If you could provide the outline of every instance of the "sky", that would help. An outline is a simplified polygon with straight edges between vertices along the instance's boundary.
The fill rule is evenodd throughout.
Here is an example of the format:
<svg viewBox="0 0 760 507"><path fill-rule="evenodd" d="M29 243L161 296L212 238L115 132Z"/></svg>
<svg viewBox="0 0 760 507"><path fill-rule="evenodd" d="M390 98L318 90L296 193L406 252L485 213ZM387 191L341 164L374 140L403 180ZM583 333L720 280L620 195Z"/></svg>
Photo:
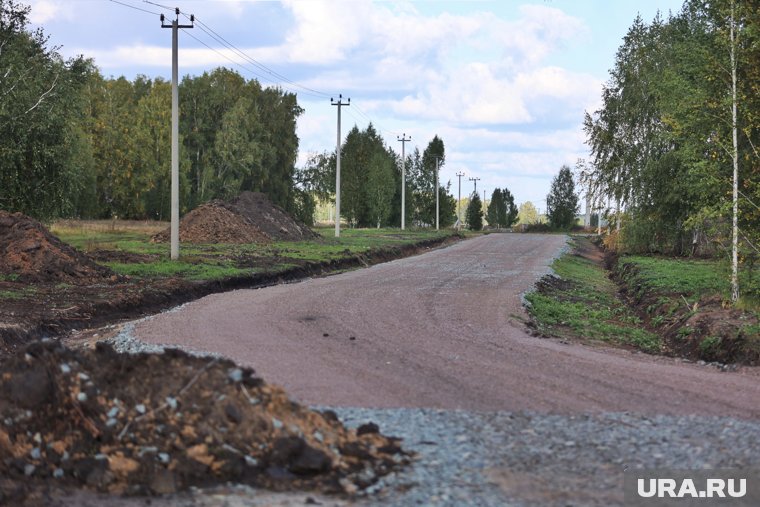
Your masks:
<svg viewBox="0 0 760 507"><path fill-rule="evenodd" d="M584 112L598 110L603 86L625 33L639 13L647 23L659 13L678 12L684 0L582 0L358 1L285 0L281 1L211 0L30 0L32 25L42 27L64 57L82 55L93 59L105 77L171 77L171 30L161 29L160 14L174 20L174 7L181 9L180 24L189 24L188 15L195 14L194 28L179 33L179 75L199 75L222 65L266 86L279 86L296 94L305 112L298 121L300 168L310 154L336 150L337 112L330 99L351 98L350 106L341 108L343 138L355 124L362 130L371 121L391 148L401 153L400 136L412 137L406 145L407 154L417 146L421 152L436 134L444 141L446 160L440 174L442 185L451 180L451 194L457 196L460 171L462 196L472 192L476 177L479 195L508 187L518 204L529 200L542 210L553 178L564 163L573 168L579 158L589 158L582 126Z"/></svg>

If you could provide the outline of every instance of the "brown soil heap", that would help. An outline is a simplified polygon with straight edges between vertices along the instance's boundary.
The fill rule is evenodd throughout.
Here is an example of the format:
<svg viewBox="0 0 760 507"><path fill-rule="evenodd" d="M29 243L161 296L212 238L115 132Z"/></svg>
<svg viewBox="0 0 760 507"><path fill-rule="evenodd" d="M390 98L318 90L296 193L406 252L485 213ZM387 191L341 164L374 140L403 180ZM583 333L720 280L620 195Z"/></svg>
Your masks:
<svg viewBox="0 0 760 507"><path fill-rule="evenodd" d="M191 243L263 243L272 240L296 241L320 237L304 224L296 220L282 208L272 203L265 194L257 192L244 192L230 201L214 200L200 206L183 217L180 222L180 241ZM156 242L167 242L170 238L170 231L166 230L154 236L152 240Z"/></svg>
<svg viewBox="0 0 760 507"><path fill-rule="evenodd" d="M244 191L239 196L224 204L227 208L247 218L274 240L294 241L318 238L318 234L314 233L308 226L298 221L282 208L272 203L264 193Z"/></svg>
<svg viewBox="0 0 760 507"><path fill-rule="evenodd" d="M106 267L96 264L92 259L61 241L50 233L40 222L20 213L11 213L0 210L0 274L15 276L18 281L37 283L41 282L96 283L114 277L114 273Z"/></svg>
<svg viewBox="0 0 760 507"><path fill-rule="evenodd" d="M271 239L247 218L228 209L222 201L212 201L201 205L187 214L181 219L179 229L181 242L194 243L234 243L238 244L251 243L267 243ZM170 229L154 235L151 241L158 242L165 242L170 240Z"/></svg>
<svg viewBox="0 0 760 507"><path fill-rule="evenodd" d="M332 412L315 412L290 401L282 389L265 384L250 368L241 368L227 359L192 357L178 350L168 350L163 354L117 354L110 346L99 343L95 350L77 352L52 341L35 343L0 364L0 503L21 504L43 491L79 487L118 494L165 494L189 488L232 481L276 489L304 489L351 494L376 482L379 478L409 461L396 440L379 435L376 425L369 423L355 431L346 429Z"/></svg>

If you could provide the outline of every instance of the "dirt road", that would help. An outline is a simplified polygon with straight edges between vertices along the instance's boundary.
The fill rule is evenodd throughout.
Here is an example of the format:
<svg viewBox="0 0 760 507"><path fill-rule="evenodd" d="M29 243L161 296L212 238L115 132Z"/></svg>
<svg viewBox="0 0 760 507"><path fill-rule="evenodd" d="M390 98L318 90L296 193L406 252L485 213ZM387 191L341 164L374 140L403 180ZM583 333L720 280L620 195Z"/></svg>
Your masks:
<svg viewBox="0 0 760 507"><path fill-rule="evenodd" d="M146 342L179 345L219 353L252 366L269 382L283 385L294 398L309 404L367 407L431 407L448 409L521 411L525 410L557 413L627 411L645 414L711 414L755 418L760 416L760 377L752 370L724 374L714 368L611 349L566 344L529 336L513 315L523 315L519 293L529 288L563 246L566 238L556 235L493 234L421 255L335 276L257 290L243 290L210 296L136 324L135 337Z"/></svg>

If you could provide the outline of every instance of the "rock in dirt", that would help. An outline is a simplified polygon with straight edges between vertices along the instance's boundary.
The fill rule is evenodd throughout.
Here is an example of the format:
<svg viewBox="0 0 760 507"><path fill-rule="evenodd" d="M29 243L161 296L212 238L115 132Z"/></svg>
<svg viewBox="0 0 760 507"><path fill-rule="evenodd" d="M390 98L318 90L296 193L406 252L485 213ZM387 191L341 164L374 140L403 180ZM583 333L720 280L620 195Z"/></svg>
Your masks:
<svg viewBox="0 0 760 507"><path fill-rule="evenodd" d="M363 489L407 463L410 458L399 448L399 441L374 432L359 433L345 428L333 414L310 410L290 400L282 389L265 384L250 368L243 368L226 359L193 357L172 348L161 354L122 355L101 342L95 350L75 351L52 341L34 343L0 364L0 499L19 505L43 491L81 488L116 494L157 495L177 492L193 487L235 482L278 490L301 489L343 494ZM28 397L19 396L19 390L30 392Z"/></svg>
<svg viewBox="0 0 760 507"><path fill-rule="evenodd" d="M54 236L39 222L21 213L11 213L0 210L0 274L13 276L17 281L27 283L52 282L61 282L77 284L98 283L115 277L114 273L109 269L96 263L87 255L76 250Z"/></svg>

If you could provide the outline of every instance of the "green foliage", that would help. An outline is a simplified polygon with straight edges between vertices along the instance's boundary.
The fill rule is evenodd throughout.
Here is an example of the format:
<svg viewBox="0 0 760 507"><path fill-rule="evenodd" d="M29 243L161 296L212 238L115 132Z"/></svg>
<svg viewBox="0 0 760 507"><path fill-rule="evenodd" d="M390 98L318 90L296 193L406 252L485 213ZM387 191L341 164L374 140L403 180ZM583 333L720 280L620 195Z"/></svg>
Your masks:
<svg viewBox="0 0 760 507"><path fill-rule="evenodd" d="M508 228L517 220L518 210L514 203L514 198L509 190L496 188L493 192L487 208L486 218L490 226L499 228L503 227Z"/></svg>
<svg viewBox="0 0 760 507"><path fill-rule="evenodd" d="M546 200L547 206L547 215L550 225L556 229L570 229L575 223L576 219L576 215L579 209L578 200L578 196L575 192L575 187L572 174L570 168L565 165L561 167L559 174L552 181L551 188Z"/></svg>
<svg viewBox="0 0 760 507"><path fill-rule="evenodd" d="M698 300L700 296L717 295L727 301L730 297L729 264L725 259L707 260L632 255L620 258L620 266L632 265L636 268L627 270L635 277L634 285L645 286L663 294L682 295L691 302ZM760 287L751 271L744 269L740 271L740 283L745 289L745 306L749 309L758 308L756 297L760 302ZM675 304L681 304L679 300Z"/></svg>
<svg viewBox="0 0 760 507"><path fill-rule="evenodd" d="M165 245L150 242L150 236L156 231L147 227L144 231L113 229L107 227L85 228L60 227L56 225L52 228L60 239L80 249L94 248L152 255L154 259L141 262L109 262L105 264L118 273L139 278L156 278L176 276L191 280L215 280L231 277L252 275L260 268L250 268L250 263L258 258L276 259L277 265L263 263L267 270L285 269L299 265L304 261L327 262L358 254L365 254L372 249L395 247L412 244L425 240L450 236L451 232L440 232L421 230L375 229L350 229L343 231L340 238L334 238L331 229L317 230L325 236L318 241L286 242L277 242L270 244L209 244L205 245L183 244L182 257L178 262L168 259ZM16 291L5 291L0 294L0 298L19 298L25 295Z"/></svg>
<svg viewBox="0 0 760 507"><path fill-rule="evenodd" d="M680 12L665 19L658 16L649 25L637 17L624 39L602 96L603 107L585 118L585 129L593 158L588 185L597 197L611 197L627 209L621 237L624 250L631 252L659 252L677 254L718 254L728 247L731 236L731 156L732 148L730 39L731 9L735 6L737 42L734 47L737 56L738 90L739 197L740 261L747 262L760 241L760 209L751 204L760 201L760 159L754 150L760 140L760 99L756 89L760 74L757 63L760 53L760 16L754 2L743 0L687 0Z"/></svg>
<svg viewBox="0 0 760 507"><path fill-rule="evenodd" d="M518 213L518 224L531 225L539 223L540 219L538 211L533 203L528 200L520 205Z"/></svg>
<svg viewBox="0 0 760 507"><path fill-rule="evenodd" d="M465 215L468 229L475 231L480 231L483 227L483 218L482 201L477 193L473 193L470 198L470 201L467 207Z"/></svg>
<svg viewBox="0 0 760 507"><path fill-rule="evenodd" d="M607 276L605 270L582 257L566 253L551 266L564 283L550 285L539 292L531 292L525 296L530 303L529 311L543 331L553 335L596 340L635 346L648 352L658 352L660 348L660 341L658 337L639 326L639 321L635 314L622 302L617 298L617 287Z"/></svg>
<svg viewBox="0 0 760 507"><path fill-rule="evenodd" d="M77 125L82 113L81 89L92 64L80 58L65 61L49 43L41 28L32 32L28 26L29 8L9 0L0 0L0 45L2 57L0 61L0 177L0 209L19 211L42 219L73 212L77 204L77 197L88 182L87 176L78 171L79 166L89 166L90 158L81 130Z"/></svg>
<svg viewBox="0 0 760 507"><path fill-rule="evenodd" d="M349 131L341 150L341 215L352 227L366 227L400 226L401 218L401 160L383 141L371 123L363 132L356 125ZM405 212L406 226L412 225L430 227L435 225L435 180L436 156L440 161L440 167L445 161L443 141L436 135L422 154L417 148L406 155L405 166L406 176L405 199ZM325 152L311 156L295 176L299 184L323 201L334 200L336 160L335 155ZM456 201L449 195L451 183L444 186L439 183L439 197L440 227L448 227L455 222Z"/></svg>

